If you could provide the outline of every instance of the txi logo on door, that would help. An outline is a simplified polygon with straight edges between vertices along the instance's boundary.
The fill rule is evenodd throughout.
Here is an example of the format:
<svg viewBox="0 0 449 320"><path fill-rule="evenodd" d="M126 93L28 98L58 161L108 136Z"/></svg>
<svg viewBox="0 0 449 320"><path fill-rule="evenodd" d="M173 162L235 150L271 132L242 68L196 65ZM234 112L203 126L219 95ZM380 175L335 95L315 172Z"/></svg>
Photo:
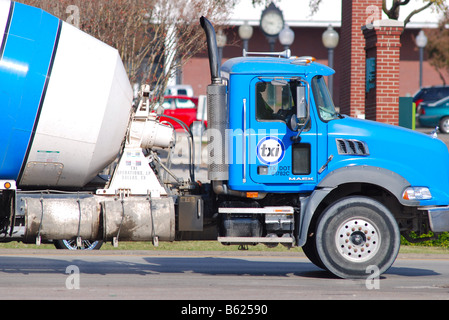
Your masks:
<svg viewBox="0 0 449 320"><path fill-rule="evenodd" d="M257 157L259 161L267 165L274 165L278 163L283 159L285 152L285 147L281 140L276 137L271 136L267 136L260 140L257 146Z"/></svg>

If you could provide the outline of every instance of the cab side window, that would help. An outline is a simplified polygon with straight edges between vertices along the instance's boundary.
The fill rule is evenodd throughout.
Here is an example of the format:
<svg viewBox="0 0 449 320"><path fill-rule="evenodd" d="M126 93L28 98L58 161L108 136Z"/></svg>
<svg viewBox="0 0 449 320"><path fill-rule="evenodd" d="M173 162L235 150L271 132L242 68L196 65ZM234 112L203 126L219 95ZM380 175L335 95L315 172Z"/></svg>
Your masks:
<svg viewBox="0 0 449 320"><path fill-rule="evenodd" d="M286 81L276 83L275 81L269 82L261 81L256 84L256 118L260 121L270 121L277 120L286 121L286 118L294 112L295 108L294 103L294 99L290 83Z"/></svg>

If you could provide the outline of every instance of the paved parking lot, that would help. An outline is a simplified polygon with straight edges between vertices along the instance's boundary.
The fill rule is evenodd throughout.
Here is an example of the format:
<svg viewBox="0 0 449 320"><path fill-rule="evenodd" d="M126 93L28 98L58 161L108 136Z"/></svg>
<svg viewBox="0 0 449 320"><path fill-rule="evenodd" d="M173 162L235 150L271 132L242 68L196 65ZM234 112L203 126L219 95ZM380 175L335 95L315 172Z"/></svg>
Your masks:
<svg viewBox="0 0 449 320"><path fill-rule="evenodd" d="M446 134L440 133L438 130L437 135L438 139L443 140L441 141L445 142L449 149L449 134ZM435 130L432 128L428 128L418 127L417 126L416 131L421 132L426 134L430 134L430 133Z"/></svg>

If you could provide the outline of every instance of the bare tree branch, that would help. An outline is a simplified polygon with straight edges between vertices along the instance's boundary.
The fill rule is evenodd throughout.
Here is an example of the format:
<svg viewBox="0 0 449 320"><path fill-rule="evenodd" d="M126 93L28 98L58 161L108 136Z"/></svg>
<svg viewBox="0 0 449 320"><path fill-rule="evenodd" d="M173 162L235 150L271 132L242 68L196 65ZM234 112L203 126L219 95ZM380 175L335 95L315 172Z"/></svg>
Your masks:
<svg viewBox="0 0 449 320"><path fill-rule="evenodd" d="M80 15L79 28L93 36L117 49L123 61L131 82L149 83L155 95L156 100L162 97L169 80L190 58L205 48L205 41L203 32L199 24L199 19L203 14L216 24L224 24L237 0L90 0L19 0L19 1L45 10L63 20L67 20L68 16L65 9L70 5L78 6Z"/></svg>
<svg viewBox="0 0 449 320"><path fill-rule="evenodd" d="M390 9L387 9L386 2L386 0L383 0L382 3L382 8L385 13L390 19L397 20L399 19L399 12L400 6L407 5L410 1L411 0L406 0L402 1L398 0L394 0L392 1L392 5Z"/></svg>
<svg viewBox="0 0 449 320"><path fill-rule="evenodd" d="M411 18L415 15L424 10L430 7L430 6L434 3L430 2L428 3L422 7L418 9L414 10L408 15L404 21L404 26L408 23L409 23Z"/></svg>
<svg viewBox="0 0 449 320"><path fill-rule="evenodd" d="M444 0L424 0L425 4L421 7L413 11L405 18L404 22L404 26L409 23L412 17L428 8L432 7L438 12L446 12L449 8ZM387 15L389 19L398 20L401 6L409 5L410 0L392 0L390 9L387 5L387 0L382 0L382 11ZM322 0L309 0L309 6L311 9L312 14L316 13L319 9L319 5L321 4Z"/></svg>

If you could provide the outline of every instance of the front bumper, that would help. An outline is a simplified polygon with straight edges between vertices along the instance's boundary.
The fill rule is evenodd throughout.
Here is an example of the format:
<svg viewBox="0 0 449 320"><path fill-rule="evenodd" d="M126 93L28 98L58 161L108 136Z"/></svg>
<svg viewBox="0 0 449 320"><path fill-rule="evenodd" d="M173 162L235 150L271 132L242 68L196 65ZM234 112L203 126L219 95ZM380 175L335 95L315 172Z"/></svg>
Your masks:
<svg viewBox="0 0 449 320"><path fill-rule="evenodd" d="M449 206L444 206L446 207L439 207L429 208L427 209L428 213L429 221L431 230L436 233L441 232L449 231Z"/></svg>

